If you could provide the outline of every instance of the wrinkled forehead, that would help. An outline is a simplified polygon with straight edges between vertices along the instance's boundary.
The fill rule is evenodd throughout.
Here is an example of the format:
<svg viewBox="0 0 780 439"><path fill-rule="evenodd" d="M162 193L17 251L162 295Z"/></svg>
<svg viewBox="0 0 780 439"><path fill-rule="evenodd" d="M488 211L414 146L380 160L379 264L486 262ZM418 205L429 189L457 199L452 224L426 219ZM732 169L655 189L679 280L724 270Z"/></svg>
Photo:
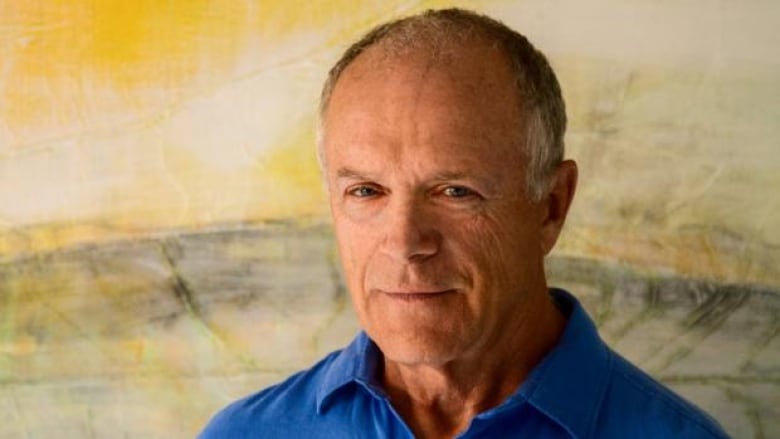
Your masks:
<svg viewBox="0 0 780 439"><path fill-rule="evenodd" d="M452 45L437 47L435 51L429 47L387 47L380 43L365 50L343 71L331 94L329 104L323 115L324 129L333 119L349 114L382 111L378 107L384 104L390 106L402 103L407 106L439 105L434 108L441 113L441 118L452 118L454 123L459 123L458 118L472 118L477 121L485 119L486 126L517 134L522 124L521 105L513 73L508 59L498 47L485 41L479 41L456 47Z"/></svg>
<svg viewBox="0 0 780 439"><path fill-rule="evenodd" d="M332 157L369 153L378 145L397 145L399 153L404 147L423 146L444 156L456 153L465 157L499 153L507 162L524 159L521 152L523 119L509 66L502 53L491 47L467 46L452 51L433 54L419 51L387 52L372 50L362 54L343 73L333 92L324 119L323 153Z"/></svg>

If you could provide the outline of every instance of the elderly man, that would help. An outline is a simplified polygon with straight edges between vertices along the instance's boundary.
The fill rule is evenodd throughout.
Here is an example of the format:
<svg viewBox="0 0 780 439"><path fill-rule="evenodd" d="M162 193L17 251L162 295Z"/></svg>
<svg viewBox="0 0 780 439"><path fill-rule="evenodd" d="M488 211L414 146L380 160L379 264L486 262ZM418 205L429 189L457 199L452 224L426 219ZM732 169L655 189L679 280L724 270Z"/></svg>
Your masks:
<svg viewBox="0 0 780 439"><path fill-rule="evenodd" d="M578 301L567 292L547 288L543 262L558 238L575 191L578 167L562 157L566 117L558 81L544 57L523 37L495 20L466 11L452 9L428 12L377 27L350 48L331 71L322 95L320 152L344 274L363 332L347 347L284 382L234 403L215 417L202 434L202 438L295 437L435 438L458 437L604 438L647 437L721 438L727 436L712 419L628 363L604 344Z"/></svg>

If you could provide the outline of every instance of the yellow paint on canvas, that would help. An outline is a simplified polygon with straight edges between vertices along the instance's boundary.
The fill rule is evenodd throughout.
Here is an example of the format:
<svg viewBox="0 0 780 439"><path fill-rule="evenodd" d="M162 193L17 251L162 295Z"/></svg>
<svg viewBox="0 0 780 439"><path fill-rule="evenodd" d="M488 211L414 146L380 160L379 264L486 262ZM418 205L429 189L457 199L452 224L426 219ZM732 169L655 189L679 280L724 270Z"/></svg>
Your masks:
<svg viewBox="0 0 780 439"><path fill-rule="evenodd" d="M290 206L296 206L296 215L303 217L323 217L327 212L327 208L322 180L316 157L313 123L307 123L298 131L291 134L291 138L269 153L253 170L253 174L257 176L264 193L254 198L262 207L261 211L254 211L255 215L263 213L272 217L283 218L290 216Z"/></svg>
<svg viewBox="0 0 780 439"><path fill-rule="evenodd" d="M771 169L777 111L769 104L773 73L768 64L719 64L708 38L686 48L694 55L678 66L657 50L637 64L623 42L607 39L596 47L563 45L560 29L583 33L588 24L555 15L560 27L547 28L534 19L545 10L542 3L475 2L463 1L379 2L319 1L292 8L290 2L241 0L173 2L102 0L38 0L21 2L0 1L0 160L0 259L81 244L142 236L163 232L283 218L289 220L325 215L324 199L315 163L310 123L317 88L326 68L347 42L372 25L395 15L413 13L427 8L455 5L516 11L504 18L536 33L531 40L548 41L556 68L561 73L571 112L570 146L583 167L583 184L569 229L584 235L608 223L630 243L639 227L648 236L671 236L662 246L641 250L655 252L653 258L629 256L640 251L616 251L632 260L668 260L669 246L679 248L685 239L680 233L692 224L714 224L749 241L777 242L776 208L758 199L763 191L749 191L750 187L774 187ZM633 169L660 169L682 147L698 159L669 173L677 179L633 196ZM252 118L234 126L226 122L258 110L251 102L266 101L256 120L277 115L266 131L252 130ZM748 153L729 158L732 144L750 145L759 165L744 160ZM591 255L591 245L564 239L561 248L585 256ZM5 202L2 190L13 186L26 195ZM58 192L65 192L62 202L38 209ZM758 56L766 45L758 38L756 53L741 51L744 56ZM599 58L587 51L596 50L602 56L612 49L618 59ZM752 267L739 269L760 279L763 269ZM618 127L623 131L600 143L599 137ZM3 170L22 169L14 179L4 179ZM307 97L292 104L285 99L295 94ZM627 91L639 97L620 101ZM727 171L744 158L742 169ZM702 242L718 239L704 232ZM621 14L637 10L622 5ZM222 128L230 137L221 143ZM247 100L235 106L237 95ZM595 42L604 36L591 32ZM201 109L219 107L212 114ZM305 90L296 84L313 84Z"/></svg>

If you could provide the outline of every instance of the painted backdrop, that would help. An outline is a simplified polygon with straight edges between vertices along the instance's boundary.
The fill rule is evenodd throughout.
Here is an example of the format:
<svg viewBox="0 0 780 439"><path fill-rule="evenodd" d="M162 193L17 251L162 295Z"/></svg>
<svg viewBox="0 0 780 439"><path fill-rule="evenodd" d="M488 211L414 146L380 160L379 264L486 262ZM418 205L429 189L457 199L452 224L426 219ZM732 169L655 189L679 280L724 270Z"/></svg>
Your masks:
<svg viewBox="0 0 780 439"><path fill-rule="evenodd" d="M382 1L297 1L0 0L0 437L193 437L217 408L309 364L347 342L357 329L341 280L313 149L316 100L327 69L349 42L381 20L434 7L457 5L484 11L521 31L548 55L561 80L569 112L568 152L581 166L581 184L568 227L549 264L553 282L577 293L598 321L603 335L621 352L714 414L735 437L769 437L780 433L780 129L780 4L772 0L663 2L658 0Z"/></svg>

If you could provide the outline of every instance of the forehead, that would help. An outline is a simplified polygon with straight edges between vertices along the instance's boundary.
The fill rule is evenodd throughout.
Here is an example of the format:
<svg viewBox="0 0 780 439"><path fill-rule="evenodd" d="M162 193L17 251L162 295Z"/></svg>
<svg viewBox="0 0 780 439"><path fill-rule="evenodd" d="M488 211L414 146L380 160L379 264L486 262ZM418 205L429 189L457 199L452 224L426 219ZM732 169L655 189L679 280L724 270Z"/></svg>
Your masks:
<svg viewBox="0 0 780 439"><path fill-rule="evenodd" d="M346 68L334 88L324 116L324 139L328 149L341 149L347 144L360 143L368 148L372 142L381 141L421 144L432 143L440 146L479 147L484 152L485 147L511 146L516 150L521 139L523 118L514 79L507 57L497 48L488 44L474 44L433 53L425 50L394 51L389 52L379 47L370 47ZM336 151L326 151L329 156Z"/></svg>
<svg viewBox="0 0 780 439"><path fill-rule="evenodd" d="M437 45L435 49L423 47L400 48L395 45L386 48L382 43L367 48L344 69L333 89L329 107L340 98L350 97L350 92L356 92L364 96L366 92L399 91L420 91L414 88L422 83L437 85L440 92L465 99L471 99L472 103L503 102L511 103L519 108L518 95L509 59L499 47L487 41L478 41L461 45L449 44Z"/></svg>

